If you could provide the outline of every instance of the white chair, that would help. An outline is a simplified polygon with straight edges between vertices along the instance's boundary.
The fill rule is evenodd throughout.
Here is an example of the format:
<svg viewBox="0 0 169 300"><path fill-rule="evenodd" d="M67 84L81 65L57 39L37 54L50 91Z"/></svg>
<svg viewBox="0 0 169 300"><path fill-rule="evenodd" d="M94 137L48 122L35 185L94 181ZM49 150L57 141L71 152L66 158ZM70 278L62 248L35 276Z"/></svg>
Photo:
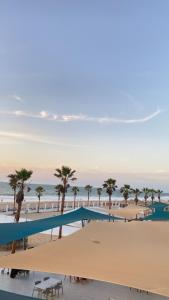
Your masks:
<svg viewBox="0 0 169 300"><path fill-rule="evenodd" d="M42 292L38 289L37 285L41 283L40 279L39 281L35 281L33 290L32 294L32 298L33 297L35 290L36 292L37 290L38 294Z"/></svg>
<svg viewBox="0 0 169 300"><path fill-rule="evenodd" d="M60 292L61 289L63 295L63 286L62 281L58 283L53 287L53 289L55 293L56 296L56 290L59 298Z"/></svg>

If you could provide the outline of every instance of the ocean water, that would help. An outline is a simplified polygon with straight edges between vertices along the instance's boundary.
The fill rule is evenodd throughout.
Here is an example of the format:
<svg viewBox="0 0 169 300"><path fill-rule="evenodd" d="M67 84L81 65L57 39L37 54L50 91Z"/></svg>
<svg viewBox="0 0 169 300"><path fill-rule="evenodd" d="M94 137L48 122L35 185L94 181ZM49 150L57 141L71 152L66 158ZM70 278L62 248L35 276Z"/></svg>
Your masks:
<svg viewBox="0 0 169 300"><path fill-rule="evenodd" d="M0 201L13 201L13 192L11 188L7 182L0 182ZM45 192L41 198L41 201L56 201L58 197L55 191L55 186L53 185L48 185L42 184L45 190ZM31 189L30 193L25 193L25 200L28 201L37 201L37 198L35 190L37 186L41 185L39 184L28 184ZM83 200L81 201L87 200L87 191L83 188L85 187L79 187L79 192L76 199L79 200ZM93 187L92 190L90 197L91 200L98 200L97 189L96 187ZM120 190L118 190L113 193L112 200L123 200L123 198L119 191ZM66 197L66 200L73 200L72 186L68 190ZM101 196L101 200L108 200L108 196L104 190L103 191ZM169 193L163 193L161 197L161 199L165 200L169 200ZM140 195L139 199L143 201L143 195Z"/></svg>

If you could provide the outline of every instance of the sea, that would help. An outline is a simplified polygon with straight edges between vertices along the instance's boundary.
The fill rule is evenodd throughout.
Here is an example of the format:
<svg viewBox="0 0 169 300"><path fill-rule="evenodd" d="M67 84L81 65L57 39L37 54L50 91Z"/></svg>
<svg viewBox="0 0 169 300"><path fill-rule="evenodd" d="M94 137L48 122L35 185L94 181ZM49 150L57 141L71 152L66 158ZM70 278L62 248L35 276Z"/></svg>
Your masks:
<svg viewBox="0 0 169 300"><path fill-rule="evenodd" d="M41 198L41 201L55 201L59 198L58 197L55 191L55 185L41 184L28 184L31 189L29 193L25 192L25 200L28 201L37 201L37 197L35 189L40 185L45 189L45 191ZM7 182L0 182L0 202L7 202L5 201L12 202L13 200L13 192L11 188ZM77 187L79 188L79 192L76 198L76 199L80 201L84 201L87 200L87 191L83 188L85 187ZM112 200L118 201L123 200L123 198L119 190L117 190L113 193L112 198ZM90 197L90 200L98 200L97 189L96 187L93 187L92 190ZM74 200L73 199L72 187L70 187L66 195L66 200L70 201ZM101 197L101 200L108 200L108 196L104 190L103 189ZM162 200L169 200L169 193L163 193L161 197ZM139 200L144 200L143 195L139 195Z"/></svg>

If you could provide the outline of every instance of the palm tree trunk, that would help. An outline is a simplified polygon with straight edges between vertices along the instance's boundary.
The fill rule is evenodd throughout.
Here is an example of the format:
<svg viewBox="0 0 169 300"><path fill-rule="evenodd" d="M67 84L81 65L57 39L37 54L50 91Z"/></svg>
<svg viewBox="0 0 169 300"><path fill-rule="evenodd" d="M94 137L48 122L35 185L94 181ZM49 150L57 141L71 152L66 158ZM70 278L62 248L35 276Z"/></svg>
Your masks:
<svg viewBox="0 0 169 300"><path fill-rule="evenodd" d="M76 195L74 195L74 210L76 206Z"/></svg>
<svg viewBox="0 0 169 300"><path fill-rule="evenodd" d="M124 200L125 200L125 204L127 207L127 202L128 198L126 196Z"/></svg>
<svg viewBox="0 0 169 300"><path fill-rule="evenodd" d="M39 200L38 202L38 206L37 213L39 213L40 207L40 196L38 196Z"/></svg>
<svg viewBox="0 0 169 300"><path fill-rule="evenodd" d="M109 221L110 223L110 219L111 213L110 214L111 208L111 195L109 193Z"/></svg>
<svg viewBox="0 0 169 300"><path fill-rule="evenodd" d="M99 194L99 208L100 206L100 198L101 198Z"/></svg>
<svg viewBox="0 0 169 300"><path fill-rule="evenodd" d="M111 202L111 195L109 193L109 210L111 210L112 203Z"/></svg>
<svg viewBox="0 0 169 300"><path fill-rule="evenodd" d="M63 192L62 200L61 205L61 215L63 215L64 211L65 196L65 192ZM62 237L62 226L60 226L59 230L59 234L58 239L61 239Z"/></svg>
<svg viewBox="0 0 169 300"><path fill-rule="evenodd" d="M18 205L17 211L15 217L16 223L18 223L19 222L22 205L22 202L19 202Z"/></svg>
<svg viewBox="0 0 169 300"><path fill-rule="evenodd" d="M13 241L12 244L11 254L14 254L16 250L16 241Z"/></svg>
<svg viewBox="0 0 169 300"><path fill-rule="evenodd" d="M136 195L135 199L135 203L137 206L138 202L138 199Z"/></svg>
<svg viewBox="0 0 169 300"><path fill-rule="evenodd" d="M57 210L59 213L60 203L60 194L58 194L58 203Z"/></svg>
<svg viewBox="0 0 169 300"><path fill-rule="evenodd" d="M152 206L154 203L154 196L151 197L152 202Z"/></svg>
<svg viewBox="0 0 169 300"><path fill-rule="evenodd" d="M89 190L88 192L88 207L89 205Z"/></svg>
<svg viewBox="0 0 169 300"><path fill-rule="evenodd" d="M22 206L22 202L19 202L18 204L17 211L15 217L16 223L18 223L20 218L20 214ZM16 250L16 241L13 241L12 246L11 254L14 254Z"/></svg>
<svg viewBox="0 0 169 300"><path fill-rule="evenodd" d="M16 204L16 188L14 191L14 197L13 210L13 214L15 214Z"/></svg>

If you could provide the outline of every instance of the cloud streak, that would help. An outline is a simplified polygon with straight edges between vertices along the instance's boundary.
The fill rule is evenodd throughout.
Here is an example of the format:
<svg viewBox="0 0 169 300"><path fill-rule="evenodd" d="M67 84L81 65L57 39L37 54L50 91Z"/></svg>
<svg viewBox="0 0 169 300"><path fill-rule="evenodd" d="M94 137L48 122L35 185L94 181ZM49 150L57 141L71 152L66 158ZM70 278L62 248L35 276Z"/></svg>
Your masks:
<svg viewBox="0 0 169 300"><path fill-rule="evenodd" d="M31 135L23 133L7 131L0 131L0 138L7 138L11 139L24 141L31 142L40 143L50 145L54 145L62 147L80 147L84 148L86 146L82 145L72 144L67 143L63 143L57 142L57 141L53 139L49 139L46 137L40 137L35 135Z"/></svg>
<svg viewBox="0 0 169 300"><path fill-rule="evenodd" d="M21 96L14 94L9 97L19 102L23 103L23 98Z"/></svg>
<svg viewBox="0 0 169 300"><path fill-rule="evenodd" d="M118 124L130 124L141 123L145 123L150 121L156 117L161 114L162 110L158 109L157 110L150 114L144 117L140 118L126 119L122 118L106 117L91 117L86 115L80 114L75 115L77 114L68 115L64 114L62 115L52 114L46 111L41 111L37 113L33 113L25 111L18 110L14 111L0 111L0 115L31 118L42 119L55 122L93 122L97 123Z"/></svg>

